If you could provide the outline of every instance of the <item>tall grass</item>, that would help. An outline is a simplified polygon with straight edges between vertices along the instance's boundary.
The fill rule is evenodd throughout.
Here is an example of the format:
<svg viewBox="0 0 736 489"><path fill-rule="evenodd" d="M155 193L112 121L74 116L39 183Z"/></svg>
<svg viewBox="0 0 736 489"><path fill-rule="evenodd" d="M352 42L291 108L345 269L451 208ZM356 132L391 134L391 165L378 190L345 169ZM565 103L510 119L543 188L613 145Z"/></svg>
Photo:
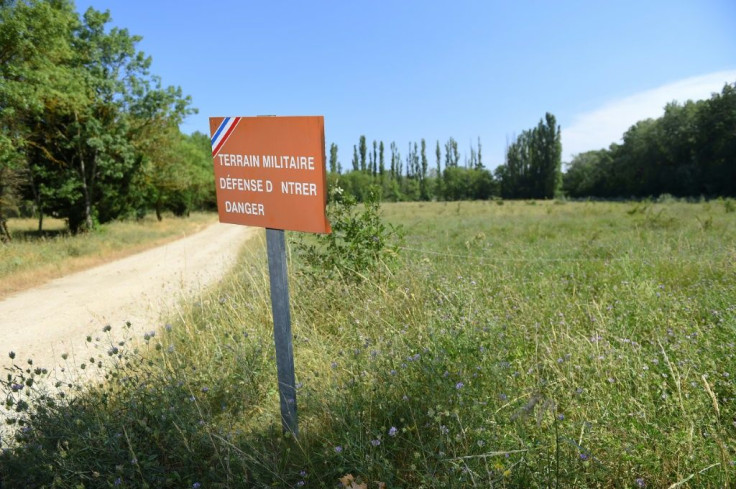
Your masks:
<svg viewBox="0 0 736 489"><path fill-rule="evenodd" d="M337 486L406 487L733 487L736 456L736 217L720 203L460 203L397 204L384 206L386 220L403 225L408 234L398 267L376 269L358 284L337 279L318 281L303 273L297 255L292 262L291 291L300 439L281 434L264 242L248 243L236 272L217 289L181 309L168 326L137 341L98 340L99 358L119 358L106 383L61 399L41 401L26 380L33 372L16 372L6 394L41 410L22 411L14 443L4 442L0 470L5 487L112 487L333 487Z"/></svg>

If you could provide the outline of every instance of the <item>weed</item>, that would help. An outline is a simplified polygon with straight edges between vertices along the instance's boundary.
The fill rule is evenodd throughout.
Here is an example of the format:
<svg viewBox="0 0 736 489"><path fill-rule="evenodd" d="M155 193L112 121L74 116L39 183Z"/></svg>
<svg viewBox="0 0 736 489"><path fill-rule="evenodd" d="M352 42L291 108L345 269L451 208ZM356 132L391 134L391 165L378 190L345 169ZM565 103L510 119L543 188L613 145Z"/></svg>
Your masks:
<svg viewBox="0 0 736 489"><path fill-rule="evenodd" d="M366 197L362 212L357 209L357 202L352 195L343 193L341 188L335 187L332 191L332 195L326 211L333 233L319 236L313 239L300 239L297 243L297 252L307 266L305 270L308 275L318 280L338 276L351 280L359 280L366 272L380 264L388 264L395 258L402 235L401 228L384 222L381 217L379 195L376 189L371 189Z"/></svg>

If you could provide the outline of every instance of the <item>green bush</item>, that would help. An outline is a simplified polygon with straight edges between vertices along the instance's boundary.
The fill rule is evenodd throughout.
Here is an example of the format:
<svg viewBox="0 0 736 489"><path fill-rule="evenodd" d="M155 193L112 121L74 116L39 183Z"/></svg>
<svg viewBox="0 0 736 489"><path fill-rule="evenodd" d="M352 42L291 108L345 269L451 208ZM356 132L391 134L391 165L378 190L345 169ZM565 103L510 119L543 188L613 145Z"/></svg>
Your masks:
<svg viewBox="0 0 736 489"><path fill-rule="evenodd" d="M300 239L297 243L297 251L306 266L305 273L317 279L330 278L338 276L351 280L360 280L366 272L382 264L390 264L397 255L403 236L403 230L382 220L380 212L380 198L378 188L372 187L365 197L362 212L358 207L357 200L350 194L344 192L339 186L332 189L330 201L326 211L333 233Z"/></svg>

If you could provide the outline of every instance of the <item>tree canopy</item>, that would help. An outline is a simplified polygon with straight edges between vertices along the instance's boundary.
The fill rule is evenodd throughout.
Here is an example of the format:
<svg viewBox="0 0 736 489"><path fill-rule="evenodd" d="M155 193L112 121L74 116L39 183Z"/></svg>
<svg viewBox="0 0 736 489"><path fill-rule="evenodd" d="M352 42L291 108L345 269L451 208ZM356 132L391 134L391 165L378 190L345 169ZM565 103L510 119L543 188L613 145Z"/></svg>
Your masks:
<svg viewBox="0 0 736 489"><path fill-rule="evenodd" d="M668 194L679 197L695 197L736 196L736 84L726 84L720 93L714 93L709 99L681 104L673 102L666 106L661 118L641 120L629 128L623 136L622 144L612 144L609 148L577 154L569 164L564 179L564 192L571 197L638 198Z"/></svg>
<svg viewBox="0 0 736 489"><path fill-rule="evenodd" d="M553 198L559 194L562 181L561 176L561 140L560 129L553 114L546 113L545 118L541 120L535 128L525 131L508 146L506 154L506 162L496 170L496 176L500 184L501 194L503 198L542 199Z"/></svg>
<svg viewBox="0 0 736 489"><path fill-rule="evenodd" d="M190 99L177 87L165 87L150 70L152 59L136 48L140 38L123 29L109 27L110 13L89 9L80 17L70 0L17 0L0 4L0 181L0 219L23 199L32 202L41 227L44 214L66 219L72 232L94 228L96 224L131 215L140 215L154 207L160 217L162 209L172 207L185 214L197 198L207 198L201 188L206 171L202 164L209 150L201 144L201 136L182 136L178 128L184 117L193 112Z"/></svg>

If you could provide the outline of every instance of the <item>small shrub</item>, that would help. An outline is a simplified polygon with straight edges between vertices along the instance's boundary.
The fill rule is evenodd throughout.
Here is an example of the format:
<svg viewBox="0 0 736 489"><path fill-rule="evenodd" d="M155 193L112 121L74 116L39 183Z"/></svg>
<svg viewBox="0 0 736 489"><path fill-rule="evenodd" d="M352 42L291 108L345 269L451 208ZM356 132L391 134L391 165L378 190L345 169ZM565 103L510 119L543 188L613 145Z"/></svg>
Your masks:
<svg viewBox="0 0 736 489"><path fill-rule="evenodd" d="M332 189L330 202L327 207L327 213L332 229L332 234L315 236L314 240L303 239L297 242L297 250L307 267L305 272L315 278L323 278L337 276L359 280L364 273L382 263L390 263L397 254L403 234L402 228L383 222L380 213L380 201L377 189L371 188L366 197L362 211L357 208L357 201L352 195L345 193L339 186Z"/></svg>
<svg viewBox="0 0 736 489"><path fill-rule="evenodd" d="M723 200L723 202L724 208L726 213L731 213L735 211L736 211L736 200L729 198Z"/></svg>

